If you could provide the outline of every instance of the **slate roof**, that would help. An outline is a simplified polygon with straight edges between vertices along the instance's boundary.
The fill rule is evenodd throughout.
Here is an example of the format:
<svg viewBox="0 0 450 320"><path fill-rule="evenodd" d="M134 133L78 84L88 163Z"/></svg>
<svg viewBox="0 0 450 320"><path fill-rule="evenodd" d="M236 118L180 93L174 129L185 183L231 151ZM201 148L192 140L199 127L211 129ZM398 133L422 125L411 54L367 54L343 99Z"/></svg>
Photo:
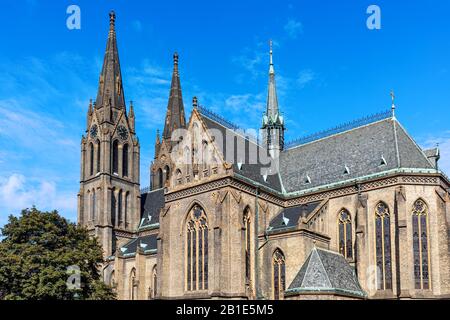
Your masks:
<svg viewBox="0 0 450 320"><path fill-rule="evenodd" d="M126 244L120 248L121 254L126 256L133 255L136 253L138 246L145 252L143 253L147 253L153 250L157 250L157 235L155 234L151 234L153 235L148 235L139 237L130 241Z"/></svg>
<svg viewBox="0 0 450 320"><path fill-rule="evenodd" d="M272 219L269 225L268 230L270 231L287 228L294 227L298 225L299 221L302 217L307 217L319 206L320 202L313 202L308 204L304 204L299 206L291 207L283 209L279 214Z"/></svg>
<svg viewBox="0 0 450 320"><path fill-rule="evenodd" d="M147 193L141 194L141 221L139 227L140 229L148 227L159 224L159 219L160 209L164 207L165 200L164 195L164 189L159 189L157 190L151 191Z"/></svg>
<svg viewBox="0 0 450 320"><path fill-rule="evenodd" d="M299 191L382 172L397 168L435 169L423 152L405 131L395 118L388 118L344 132L289 149L281 153L280 160L280 173L283 186L287 192Z"/></svg>
<svg viewBox="0 0 450 320"><path fill-rule="evenodd" d="M266 162L260 155L267 155L266 149L260 146L254 141L252 139L246 138L235 130L228 128L200 111L201 117L206 126L211 130L218 130L222 136L220 140L217 136L215 142L218 147L222 152L223 156L230 162L232 162L234 172L263 186L268 187L277 191L282 192L281 186L279 174L268 174L266 182L264 179L264 173L270 168L270 163ZM227 149L226 139L235 139L235 149L234 154L229 152ZM245 145L245 153L240 150L238 155L237 146ZM249 160L249 155L256 160L252 164ZM241 153L245 155L244 159L240 159L239 156ZM239 163L243 163L239 169Z"/></svg>
<svg viewBox="0 0 450 320"><path fill-rule="evenodd" d="M312 251L289 287L286 291L286 295L290 295L310 293L324 293L337 294L354 297L365 298L367 295L360 286L356 275L353 269L342 255L334 252L314 247Z"/></svg>

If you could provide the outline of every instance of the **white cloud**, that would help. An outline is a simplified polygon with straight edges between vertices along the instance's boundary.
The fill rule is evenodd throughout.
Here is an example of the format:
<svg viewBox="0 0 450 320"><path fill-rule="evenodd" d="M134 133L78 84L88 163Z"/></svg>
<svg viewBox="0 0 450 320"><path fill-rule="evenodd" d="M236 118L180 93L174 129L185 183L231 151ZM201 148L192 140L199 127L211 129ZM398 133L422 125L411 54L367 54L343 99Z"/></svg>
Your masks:
<svg viewBox="0 0 450 320"><path fill-rule="evenodd" d="M284 29L290 38L295 39L297 38L299 34L303 33L303 27L302 23L294 19L289 19L287 23L285 24Z"/></svg>
<svg viewBox="0 0 450 320"><path fill-rule="evenodd" d="M0 197L1 201L0 208L0 214L3 219L10 214L17 214L20 210L34 206L41 210L57 210L63 213L66 211L71 212L76 212L77 202L75 195L68 192L63 192L58 190L54 181L27 179L23 174L13 174L8 177L0 178ZM72 216L71 219L77 218Z"/></svg>
<svg viewBox="0 0 450 320"><path fill-rule="evenodd" d="M316 76L314 72L311 70L304 70L300 71L298 76L297 79L297 83L300 88L304 88L307 84L314 80Z"/></svg>

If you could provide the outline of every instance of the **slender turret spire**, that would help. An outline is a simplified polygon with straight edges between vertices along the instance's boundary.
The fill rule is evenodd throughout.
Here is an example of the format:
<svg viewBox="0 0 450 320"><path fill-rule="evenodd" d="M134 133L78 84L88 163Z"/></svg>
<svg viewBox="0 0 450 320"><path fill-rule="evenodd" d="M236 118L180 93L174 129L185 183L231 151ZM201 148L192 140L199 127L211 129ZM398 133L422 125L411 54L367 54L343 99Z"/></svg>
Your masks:
<svg viewBox="0 0 450 320"><path fill-rule="evenodd" d="M273 61L273 42L270 40L270 53L269 76L267 103L266 111L263 117L262 126L264 143L274 158L280 150L281 152L284 147L284 120L279 110L276 88L275 75L275 71Z"/></svg>
<svg viewBox="0 0 450 320"><path fill-rule="evenodd" d="M169 99L166 116L165 124L163 134L163 139L170 140L173 131L180 128L185 128L186 124L184 110L180 80L178 68L179 57L177 53L174 53L173 58L173 63L174 63L172 79Z"/></svg>
<svg viewBox="0 0 450 320"><path fill-rule="evenodd" d="M270 57L269 76L269 80L268 93L267 104L266 115L268 116L268 120L271 121L276 122L279 114L279 110L277 97L275 77L275 74L273 62L273 44L270 40Z"/></svg>
<svg viewBox="0 0 450 320"><path fill-rule="evenodd" d="M391 90L391 94L390 92L392 103L391 107L392 113L392 117L395 117L395 108L396 110L395 101L395 94L393 90Z"/></svg>
<svg viewBox="0 0 450 320"><path fill-rule="evenodd" d="M119 58L116 36L115 25L116 16L113 10L109 13L110 19L110 25L106 49L104 60L99 82L99 85L96 103L96 107L100 108L105 106L109 106L117 108L121 108L125 107L125 101L124 97L121 72Z"/></svg>

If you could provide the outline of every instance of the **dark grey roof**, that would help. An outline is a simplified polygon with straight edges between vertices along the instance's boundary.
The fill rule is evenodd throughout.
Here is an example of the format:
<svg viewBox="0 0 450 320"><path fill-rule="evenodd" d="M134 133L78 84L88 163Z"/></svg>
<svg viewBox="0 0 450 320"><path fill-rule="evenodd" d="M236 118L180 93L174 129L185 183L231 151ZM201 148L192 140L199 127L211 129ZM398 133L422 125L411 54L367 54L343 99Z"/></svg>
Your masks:
<svg viewBox="0 0 450 320"><path fill-rule="evenodd" d="M298 294L315 292L320 293L334 293L347 296L366 297L367 295L362 289L359 283L353 268L348 263L342 255L337 253L319 248L313 248L310 254L303 265L286 292L287 295L292 294Z"/></svg>
<svg viewBox="0 0 450 320"><path fill-rule="evenodd" d="M247 138L232 129L226 127L222 124L201 113L202 119L208 128L212 130L217 130L221 133L222 137L215 137L215 143L221 151L226 161L231 162L235 173L262 185L280 192L282 192L279 175L277 174L268 174L265 182L264 177L264 173L270 168L269 157L265 158L264 155L267 155L267 150L259 145L251 138ZM226 139L235 139L234 147L235 149L233 153L232 150L227 150L227 146ZM242 145L245 146L245 153L240 149L238 155L237 147ZM243 159L239 158L240 154L244 155ZM255 161L250 161L250 159L255 159ZM237 165L242 162L242 166Z"/></svg>
<svg viewBox="0 0 450 320"><path fill-rule="evenodd" d="M307 217L319 206L320 202L312 202L312 203L300 205L300 206L286 208L282 210L279 214L272 219L269 225L269 231L272 230L294 227L298 224L301 217Z"/></svg>
<svg viewBox="0 0 450 320"><path fill-rule="evenodd" d="M164 193L164 189L159 189L157 190L151 191L147 193L141 194L141 220L139 228L144 228L152 225L159 224L159 219L160 209L164 207L165 202Z"/></svg>
<svg viewBox="0 0 450 320"><path fill-rule="evenodd" d="M394 118L384 120L368 124L357 128L289 149L281 153L280 162L280 173L283 186L287 192L294 192L361 177L397 168L433 169L432 165L421 150Z"/></svg>
<svg viewBox="0 0 450 320"><path fill-rule="evenodd" d="M157 250L157 235L155 234L151 234L153 235L148 235L139 237L130 241L126 244L120 248L120 250L121 254L126 255L133 255L136 253L138 246L145 252L148 252L152 250Z"/></svg>

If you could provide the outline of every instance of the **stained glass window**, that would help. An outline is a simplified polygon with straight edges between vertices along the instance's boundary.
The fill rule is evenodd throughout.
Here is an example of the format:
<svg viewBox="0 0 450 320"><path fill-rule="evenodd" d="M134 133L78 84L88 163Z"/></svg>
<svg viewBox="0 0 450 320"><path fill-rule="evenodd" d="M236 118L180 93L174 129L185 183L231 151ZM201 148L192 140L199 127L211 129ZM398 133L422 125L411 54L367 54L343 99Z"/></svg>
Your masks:
<svg viewBox="0 0 450 320"><path fill-rule="evenodd" d="M376 263L378 270L377 275L377 286L378 290L388 290L392 289L392 272L391 249L390 215L389 209L385 203L381 202L377 204L375 211L375 233Z"/></svg>
<svg viewBox="0 0 450 320"><path fill-rule="evenodd" d="M208 288L208 229L206 216L204 210L196 204L189 213L189 220L187 224L186 251L187 252L186 259L186 287L188 291L207 290Z"/></svg>
<svg viewBox="0 0 450 320"><path fill-rule="evenodd" d="M278 249L274 252L273 259L273 288L274 292L273 294L274 300L278 300L282 298L285 290L285 259L284 254Z"/></svg>
<svg viewBox="0 0 450 320"><path fill-rule="evenodd" d="M430 288L429 273L429 261L428 238L428 208L424 201L419 199L414 203L412 215L413 233L413 255L415 288L427 290Z"/></svg>
<svg viewBox="0 0 450 320"><path fill-rule="evenodd" d="M352 223L351 216L347 210L344 209L340 212L338 221L339 227L339 237L338 241L339 245L339 251L342 255L348 259L353 259L352 232Z"/></svg>

